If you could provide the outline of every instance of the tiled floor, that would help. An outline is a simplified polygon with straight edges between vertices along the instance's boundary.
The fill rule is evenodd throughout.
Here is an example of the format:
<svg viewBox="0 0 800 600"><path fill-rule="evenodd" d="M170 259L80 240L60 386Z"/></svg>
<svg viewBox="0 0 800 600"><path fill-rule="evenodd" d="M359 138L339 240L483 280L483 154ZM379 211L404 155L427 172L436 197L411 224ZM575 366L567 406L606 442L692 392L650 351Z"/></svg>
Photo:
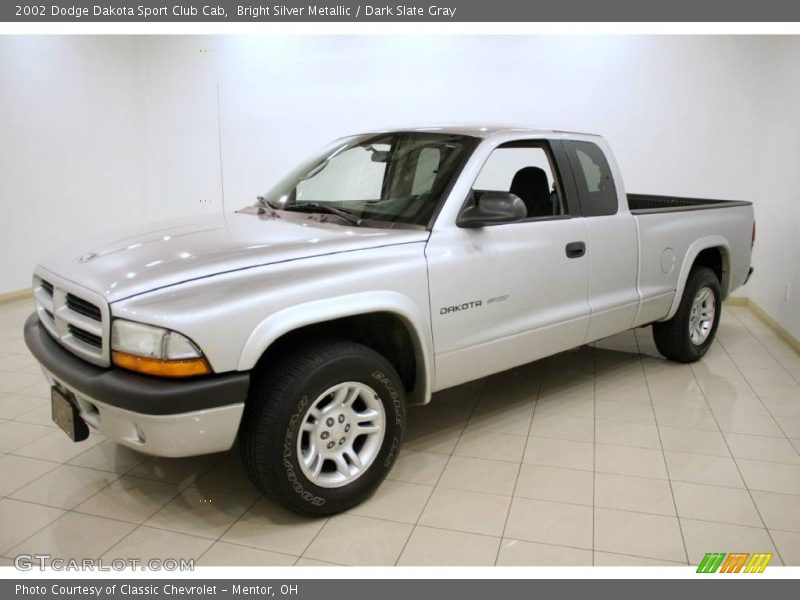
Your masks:
<svg viewBox="0 0 800 600"><path fill-rule="evenodd" d="M656 355L648 329L634 331L436 395L431 406L411 409L406 447L389 478L372 499L349 513L326 519L304 519L262 499L243 475L235 453L176 460L147 458L96 436L74 445L50 422L47 386L21 340L21 324L31 309L28 302L0 305L0 557L0 565L19 553L49 553L63 557L197 558L199 564L306 564L635 565L696 563L707 551L766 551L775 553L774 563L800 565L800 357L744 308L726 307L716 344L702 362L689 366L667 362Z"/></svg>

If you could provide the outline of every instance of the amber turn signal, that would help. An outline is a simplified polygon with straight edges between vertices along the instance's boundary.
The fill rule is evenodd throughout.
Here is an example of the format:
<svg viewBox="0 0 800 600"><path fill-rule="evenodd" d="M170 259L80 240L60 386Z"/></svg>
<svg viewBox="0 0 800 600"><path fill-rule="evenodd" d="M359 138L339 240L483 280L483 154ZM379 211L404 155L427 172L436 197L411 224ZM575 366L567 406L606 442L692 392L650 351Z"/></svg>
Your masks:
<svg viewBox="0 0 800 600"><path fill-rule="evenodd" d="M210 366L204 357L181 360L165 360L138 356L114 350L112 354L112 360L115 365L129 370L150 375L177 378L204 375L212 373Z"/></svg>

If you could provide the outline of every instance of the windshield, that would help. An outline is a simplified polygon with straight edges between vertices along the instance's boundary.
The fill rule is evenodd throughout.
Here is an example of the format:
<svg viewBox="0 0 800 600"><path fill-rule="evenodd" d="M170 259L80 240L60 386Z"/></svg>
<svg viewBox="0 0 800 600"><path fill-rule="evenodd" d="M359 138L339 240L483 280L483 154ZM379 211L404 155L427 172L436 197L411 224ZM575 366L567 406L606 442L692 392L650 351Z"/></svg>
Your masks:
<svg viewBox="0 0 800 600"><path fill-rule="evenodd" d="M428 132L398 132L352 137L337 141L298 167L260 198L260 202L280 210L303 210L325 212L344 211L357 219L387 224L428 225L451 182L458 173L478 140L467 136Z"/></svg>

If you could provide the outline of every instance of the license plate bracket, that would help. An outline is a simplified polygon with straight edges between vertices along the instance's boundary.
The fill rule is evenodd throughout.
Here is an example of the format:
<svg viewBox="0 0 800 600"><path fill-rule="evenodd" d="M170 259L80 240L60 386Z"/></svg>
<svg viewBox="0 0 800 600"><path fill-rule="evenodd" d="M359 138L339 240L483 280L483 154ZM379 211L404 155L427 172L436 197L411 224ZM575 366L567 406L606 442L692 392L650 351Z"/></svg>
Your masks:
<svg viewBox="0 0 800 600"><path fill-rule="evenodd" d="M87 425L80 416L78 408L74 400L65 394L58 388L54 386L51 389L51 412L52 420L75 442L79 442L88 438L89 434L89 429Z"/></svg>

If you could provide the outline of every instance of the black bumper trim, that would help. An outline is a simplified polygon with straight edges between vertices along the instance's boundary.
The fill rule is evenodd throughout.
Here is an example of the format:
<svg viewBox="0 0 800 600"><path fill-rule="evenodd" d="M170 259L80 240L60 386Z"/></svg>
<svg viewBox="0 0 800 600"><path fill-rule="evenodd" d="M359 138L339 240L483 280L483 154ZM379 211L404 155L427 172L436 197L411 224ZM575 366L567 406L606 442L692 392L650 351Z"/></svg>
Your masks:
<svg viewBox="0 0 800 600"><path fill-rule="evenodd" d="M750 279L753 274L754 270L755 269L751 266L745 279L742 285L744 285L748 283Z"/></svg>
<svg viewBox="0 0 800 600"><path fill-rule="evenodd" d="M55 341L43 327L35 313L25 321L24 336L26 344L38 362L58 380L90 398L102 403L122 409L150 415L170 415L220 407L244 402L247 395L251 374L239 372L199 378L174 380L143 375L116 368L102 368L86 362L72 354Z"/></svg>

